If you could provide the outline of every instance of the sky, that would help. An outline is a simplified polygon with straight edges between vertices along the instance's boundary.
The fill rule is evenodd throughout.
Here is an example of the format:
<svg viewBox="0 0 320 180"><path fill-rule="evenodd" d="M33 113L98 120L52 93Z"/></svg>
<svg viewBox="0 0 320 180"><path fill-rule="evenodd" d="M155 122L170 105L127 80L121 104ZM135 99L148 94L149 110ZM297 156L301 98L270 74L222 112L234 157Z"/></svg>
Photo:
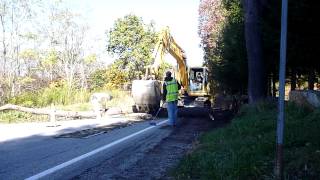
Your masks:
<svg viewBox="0 0 320 180"><path fill-rule="evenodd" d="M187 62L189 66L201 66L203 61L203 50L199 47L200 41L197 31L198 29L198 8L200 0L68 0L67 3L70 8L83 16L87 22L90 28L90 37L95 44L95 48L99 48L100 52L105 52L106 40L106 31L111 29L116 19L121 18L130 13L141 17L146 24L153 20L157 31L161 30L164 26L169 26L172 35L180 46L185 50L187 57ZM102 57L108 62L112 62L113 58L109 56ZM173 59L168 54L166 57L167 62L172 63Z"/></svg>

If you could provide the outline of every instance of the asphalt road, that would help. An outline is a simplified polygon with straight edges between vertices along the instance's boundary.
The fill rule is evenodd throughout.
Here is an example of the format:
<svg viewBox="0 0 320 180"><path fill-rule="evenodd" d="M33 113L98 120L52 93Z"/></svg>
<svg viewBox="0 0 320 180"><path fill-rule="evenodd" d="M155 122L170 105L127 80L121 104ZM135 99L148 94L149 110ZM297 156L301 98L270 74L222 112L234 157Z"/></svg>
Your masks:
<svg viewBox="0 0 320 180"><path fill-rule="evenodd" d="M141 122L128 126L120 126L113 130L104 131L106 128L99 129L102 133L95 136L82 136L78 134L70 134L66 136L46 136L36 135L25 138L21 138L0 143L0 179L8 180L13 179L93 179L155 179L163 177L166 171L179 160L187 150L191 148L193 140L202 132L219 125L220 124L210 120L206 115L207 111L185 109L180 111L180 115L183 114L179 127L175 129L163 127L164 124L156 126L150 126L148 122ZM159 149L164 149L158 153Z"/></svg>
<svg viewBox="0 0 320 180"><path fill-rule="evenodd" d="M24 179L35 175L46 170L99 148L146 128L150 126L148 122L144 122L134 125L118 129L102 134L85 139L81 138L59 138L52 136L41 136L37 135L26 138L21 138L17 140L2 142L0 148L0 179ZM169 134L168 131L160 131L158 127L149 130L121 143L115 145L106 150L68 166L56 172L44 177L44 179L68 179L79 173L78 171L84 170L103 159L107 159L123 149L129 148L132 144L138 144L143 141L140 139L150 138L150 145L156 143Z"/></svg>

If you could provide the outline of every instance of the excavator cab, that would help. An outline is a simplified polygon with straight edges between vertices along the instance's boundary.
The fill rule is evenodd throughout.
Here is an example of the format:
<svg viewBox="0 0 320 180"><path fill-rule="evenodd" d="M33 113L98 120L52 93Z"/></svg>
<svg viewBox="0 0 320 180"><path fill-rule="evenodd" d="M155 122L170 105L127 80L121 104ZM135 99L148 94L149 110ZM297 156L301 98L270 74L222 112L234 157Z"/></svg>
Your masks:
<svg viewBox="0 0 320 180"><path fill-rule="evenodd" d="M208 72L207 68L203 67L191 67L193 68L189 68L188 73L189 71L189 88L188 95L191 96L197 96L195 97L202 96L208 96L208 87L207 89L208 83Z"/></svg>

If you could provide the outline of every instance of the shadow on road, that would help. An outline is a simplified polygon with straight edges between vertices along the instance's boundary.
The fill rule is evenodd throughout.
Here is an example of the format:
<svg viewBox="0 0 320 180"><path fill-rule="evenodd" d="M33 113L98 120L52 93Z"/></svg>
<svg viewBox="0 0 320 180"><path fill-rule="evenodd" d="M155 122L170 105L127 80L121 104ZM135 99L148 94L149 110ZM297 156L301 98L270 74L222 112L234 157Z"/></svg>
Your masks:
<svg viewBox="0 0 320 180"><path fill-rule="evenodd" d="M208 120L223 121L227 122L229 121L233 118L233 114L232 111L228 110L224 110L216 109L215 110L207 108L201 107L185 107L183 108L179 108L178 111L178 117L181 118L186 118L184 117L191 118L203 118ZM166 108L162 108L157 117L159 118L162 117L167 117L167 110ZM156 114L153 114L153 118L155 115ZM211 118L210 116L211 114Z"/></svg>

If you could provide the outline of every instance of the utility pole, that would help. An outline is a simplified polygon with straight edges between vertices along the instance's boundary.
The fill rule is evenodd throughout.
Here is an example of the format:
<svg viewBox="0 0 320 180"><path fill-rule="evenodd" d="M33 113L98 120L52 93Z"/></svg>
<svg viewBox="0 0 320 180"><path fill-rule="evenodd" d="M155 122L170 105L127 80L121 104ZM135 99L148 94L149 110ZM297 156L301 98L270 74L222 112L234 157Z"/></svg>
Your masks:
<svg viewBox="0 0 320 180"><path fill-rule="evenodd" d="M285 115L284 111L285 107L284 101L285 93L285 83L286 65L287 33L287 24L288 0L282 0L281 26L281 31L280 52L280 58L279 79L279 93L278 110L277 129L276 150L276 154L275 175L277 180L283 180L284 176L283 175L283 145L284 123Z"/></svg>

